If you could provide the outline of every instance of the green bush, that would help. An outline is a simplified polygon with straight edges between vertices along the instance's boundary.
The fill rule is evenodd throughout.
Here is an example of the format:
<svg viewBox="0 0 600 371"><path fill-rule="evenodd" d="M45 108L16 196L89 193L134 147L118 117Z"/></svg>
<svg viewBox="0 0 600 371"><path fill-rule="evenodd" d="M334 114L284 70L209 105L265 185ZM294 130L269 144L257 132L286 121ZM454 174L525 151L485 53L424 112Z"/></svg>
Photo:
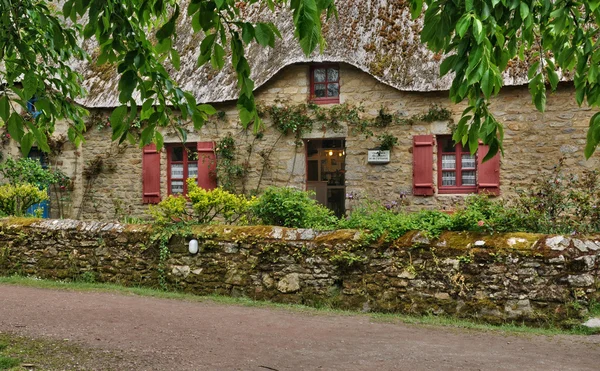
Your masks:
<svg viewBox="0 0 600 371"><path fill-rule="evenodd" d="M177 196L169 195L169 196L156 205L149 205L148 214L153 218L156 223L162 224L166 224L181 221L189 220L190 217L186 209L187 200L182 196Z"/></svg>
<svg viewBox="0 0 600 371"><path fill-rule="evenodd" d="M407 213L392 209L376 201L365 199L360 201L347 218L340 221L338 225L342 228L361 229L365 229L369 231L368 235L370 240L378 240L391 241L400 237L409 231L418 230L430 237L437 237L441 232L452 228L452 221L450 216L442 212L425 210L415 213Z"/></svg>
<svg viewBox="0 0 600 371"><path fill-rule="evenodd" d="M331 210L319 204L316 200L312 199L310 193L287 187L270 187L264 192L252 206L252 210L255 216L259 218L264 224L296 228L335 229L337 223L337 219Z"/></svg>
<svg viewBox="0 0 600 371"><path fill-rule="evenodd" d="M14 185L26 183L33 184L43 188L48 188L48 185L64 181L65 175L59 172L53 172L42 167L39 161L34 159L26 158L15 160L11 158L7 158L4 162L0 164L0 173L6 180L10 184Z"/></svg>
<svg viewBox="0 0 600 371"><path fill-rule="evenodd" d="M153 217L154 221L160 224L166 224L176 222L192 222L200 224L208 224L214 220L218 220L230 224L247 224L251 218L250 213L250 207L254 199L248 200L245 196L233 194L224 190L221 187L210 190L199 188L194 178L187 179L188 192L187 197L170 195L156 206L152 205L149 209L149 214Z"/></svg>
<svg viewBox="0 0 600 371"><path fill-rule="evenodd" d="M9 184L0 186L0 211L6 215L19 216L23 216L28 208L33 205L49 199L45 189L39 189L36 185L28 184L19 184L15 185Z"/></svg>
<svg viewBox="0 0 600 371"><path fill-rule="evenodd" d="M509 206L502 200L495 200L486 194L469 195L465 201L465 206L452 215L452 229L459 231L494 232L514 232L524 230L523 219L525 217L521 211L515 207Z"/></svg>

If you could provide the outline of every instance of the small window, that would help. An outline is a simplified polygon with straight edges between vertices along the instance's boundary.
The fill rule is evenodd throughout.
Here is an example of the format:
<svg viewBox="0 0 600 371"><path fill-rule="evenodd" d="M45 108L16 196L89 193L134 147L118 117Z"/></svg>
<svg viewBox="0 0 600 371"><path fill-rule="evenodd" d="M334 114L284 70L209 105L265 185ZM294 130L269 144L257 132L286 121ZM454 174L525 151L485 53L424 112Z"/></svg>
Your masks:
<svg viewBox="0 0 600 371"><path fill-rule="evenodd" d="M477 191L476 172L477 174L477 163L476 156L472 154L459 143L455 145L450 136L440 136L437 141L438 151L438 193L471 193Z"/></svg>
<svg viewBox="0 0 600 371"><path fill-rule="evenodd" d="M335 65L319 65L311 67L311 77L310 81L311 95L311 101L315 103L339 103L340 86L339 75L339 67Z"/></svg>

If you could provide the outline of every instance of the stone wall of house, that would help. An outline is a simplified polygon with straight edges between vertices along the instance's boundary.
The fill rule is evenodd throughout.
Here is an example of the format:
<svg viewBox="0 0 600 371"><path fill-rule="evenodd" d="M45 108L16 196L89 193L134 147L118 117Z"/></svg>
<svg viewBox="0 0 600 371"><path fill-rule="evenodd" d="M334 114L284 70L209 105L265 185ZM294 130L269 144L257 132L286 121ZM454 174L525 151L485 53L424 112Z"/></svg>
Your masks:
<svg viewBox="0 0 600 371"><path fill-rule="evenodd" d="M170 254L163 264L167 286L190 293L231 295L278 302L323 305L355 310L448 315L478 319L493 323L517 321L541 325L555 324L567 326L579 323L585 315L587 305L599 298L599 280L600 236L586 238L527 234L481 235L462 233L443 233L439 239L431 240L417 233L411 233L391 243L367 244L359 232L349 230L329 232L264 226L252 227L211 226L192 228L186 238L174 237L169 244ZM0 275L18 274L55 279L74 279L156 287L159 282L159 254L157 246L149 243L151 226L60 220L4 219L0 221ZM188 252L187 242L193 238L199 239L200 252L194 255Z"/></svg>
<svg viewBox="0 0 600 371"><path fill-rule="evenodd" d="M569 171L576 173L600 167L598 154L586 161L583 155L588 121L593 111L576 106L573 87L565 83L556 93L549 95L546 113L539 113L532 104L526 87L505 87L498 98L493 99L492 110L498 119L505 123L504 156L501 162L501 192L504 197L514 195L517 189L526 187L534 180L548 175L562 156ZM77 150L67 144L53 162L74 179L72 192L61 194L65 204L63 212L57 214L57 199L53 198L53 216L89 219L115 220L127 215L144 217L147 206L142 204L142 151L138 146L126 144L118 145L110 141L110 128L106 127L110 110L95 109L90 117L85 143ZM392 202L407 193L411 209L426 208L453 209L463 201L465 195L437 195L430 197L412 197L412 136L423 134L450 134L449 122L418 122L412 125L395 125L385 128L372 128L374 135L367 138L343 125L340 131L325 130L316 127L302 138L346 138L346 191ZM237 185L237 192L256 193L271 185L305 188L305 147L296 145L294 136L282 136L272 125L269 118L265 118L265 129L260 138L241 128L234 102L215 104L216 109L224 113L223 118L214 117L197 133L189 125L188 142L217 140L229 134L234 137L238 150L238 163L246 166L248 173ZM445 92L430 93L397 91L356 68L346 64L340 64L341 102L364 106L366 116L376 117L381 107L406 117L426 113L433 104L452 110L455 123L464 106L451 104ZM256 92L257 102L264 106L276 104L300 104L308 101L310 65L291 65L282 70ZM367 150L379 146L377 135L388 133L398 137L400 143L392 150L390 163L383 165L367 164ZM161 163L162 197L167 195L167 158L163 150ZM165 131L165 143L176 143L180 140L173 132ZM103 161L98 172L89 172L96 168L99 158ZM352 208L352 201L347 201L346 208ZM434 160L434 185L437 180Z"/></svg>

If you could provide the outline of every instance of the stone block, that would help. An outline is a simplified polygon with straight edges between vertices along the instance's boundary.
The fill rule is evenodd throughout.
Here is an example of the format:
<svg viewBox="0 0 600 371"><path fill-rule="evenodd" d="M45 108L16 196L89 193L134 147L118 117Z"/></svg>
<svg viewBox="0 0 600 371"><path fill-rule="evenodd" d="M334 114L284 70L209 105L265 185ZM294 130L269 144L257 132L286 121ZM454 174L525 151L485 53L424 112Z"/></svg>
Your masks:
<svg viewBox="0 0 600 371"><path fill-rule="evenodd" d="M291 293L296 292L300 290L300 279L299 274L295 273L290 273L285 276L278 282L277 287L278 291L285 293Z"/></svg>

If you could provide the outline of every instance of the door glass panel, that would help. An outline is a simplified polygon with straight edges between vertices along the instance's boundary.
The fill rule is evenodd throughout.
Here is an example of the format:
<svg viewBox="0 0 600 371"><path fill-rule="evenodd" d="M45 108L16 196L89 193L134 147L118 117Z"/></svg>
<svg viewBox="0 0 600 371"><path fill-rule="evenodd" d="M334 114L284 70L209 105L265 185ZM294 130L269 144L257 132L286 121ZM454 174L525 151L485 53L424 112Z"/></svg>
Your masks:
<svg viewBox="0 0 600 371"><path fill-rule="evenodd" d="M310 181L318 181L318 160L309 160L307 164L308 165L307 172L307 180Z"/></svg>
<svg viewBox="0 0 600 371"><path fill-rule="evenodd" d="M475 156L473 155L467 154L463 154L461 158L462 162L462 168L464 169L468 169L475 168Z"/></svg>
<svg viewBox="0 0 600 371"><path fill-rule="evenodd" d="M456 155L442 155L442 169L455 169L456 167Z"/></svg>
<svg viewBox="0 0 600 371"><path fill-rule="evenodd" d="M456 172L452 171L446 171L442 172L442 185L445 186L455 186L456 184Z"/></svg>
<svg viewBox="0 0 600 371"><path fill-rule="evenodd" d="M475 171L463 171L462 174L462 184L465 185L473 186L476 184L475 181Z"/></svg>
<svg viewBox="0 0 600 371"><path fill-rule="evenodd" d="M315 96L318 97L325 97L326 92L325 89L326 85L324 84L315 84L314 91Z"/></svg>

